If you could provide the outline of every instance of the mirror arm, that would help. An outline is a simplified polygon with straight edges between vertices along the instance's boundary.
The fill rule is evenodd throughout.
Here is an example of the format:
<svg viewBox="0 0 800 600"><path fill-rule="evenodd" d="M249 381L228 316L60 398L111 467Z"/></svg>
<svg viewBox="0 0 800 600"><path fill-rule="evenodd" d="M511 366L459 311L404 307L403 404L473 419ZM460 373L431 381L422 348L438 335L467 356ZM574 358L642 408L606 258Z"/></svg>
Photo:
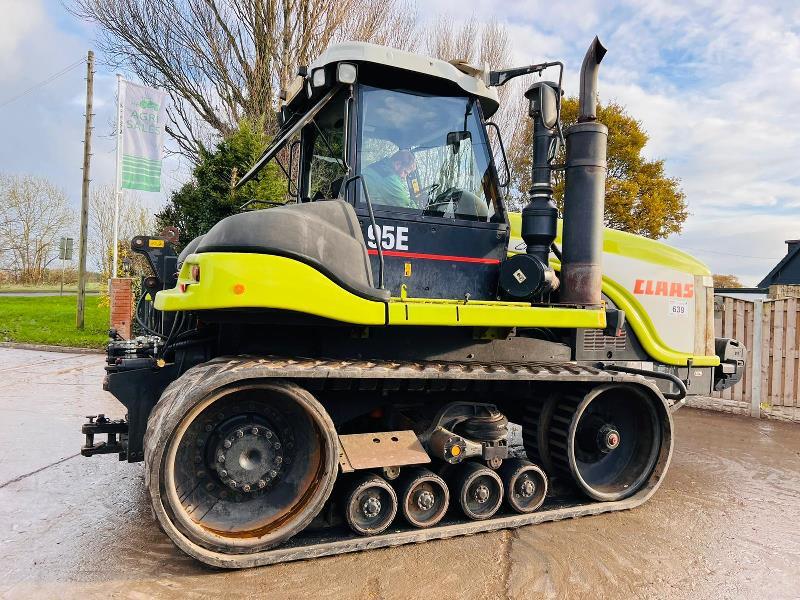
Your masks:
<svg viewBox="0 0 800 600"><path fill-rule="evenodd" d="M548 62L530 65L503 70L495 71L491 71L488 76L488 87L500 87L515 77L531 74L540 73L549 67L558 66L563 70L563 63L559 61Z"/></svg>

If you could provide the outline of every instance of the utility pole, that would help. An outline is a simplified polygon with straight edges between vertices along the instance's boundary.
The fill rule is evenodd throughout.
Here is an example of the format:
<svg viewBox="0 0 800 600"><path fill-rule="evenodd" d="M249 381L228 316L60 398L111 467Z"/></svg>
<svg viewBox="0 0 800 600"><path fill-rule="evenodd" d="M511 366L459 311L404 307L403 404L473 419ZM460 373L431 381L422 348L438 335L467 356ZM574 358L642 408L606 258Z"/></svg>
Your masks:
<svg viewBox="0 0 800 600"><path fill-rule="evenodd" d="M116 169L115 190L115 200L113 222L113 253L111 273L111 278L116 278L118 274L118 245L119 215L120 203L123 192L121 180L122 178L122 168L123 114L123 105L121 93L122 87L122 78L121 74L117 74L117 131Z"/></svg>
<svg viewBox="0 0 800 600"><path fill-rule="evenodd" d="M86 268L88 221L89 188L90 178L91 136L92 128L94 57L93 51L89 50L87 60L87 80L85 126L81 206L79 252L79 263L76 326L79 330L84 328L84 318L86 283Z"/></svg>

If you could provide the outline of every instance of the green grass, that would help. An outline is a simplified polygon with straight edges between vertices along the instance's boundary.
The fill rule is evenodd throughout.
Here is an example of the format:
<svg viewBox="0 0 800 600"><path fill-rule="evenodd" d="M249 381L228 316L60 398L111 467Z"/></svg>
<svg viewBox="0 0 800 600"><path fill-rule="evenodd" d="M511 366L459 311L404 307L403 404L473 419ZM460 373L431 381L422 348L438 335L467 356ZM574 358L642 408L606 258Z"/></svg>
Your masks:
<svg viewBox="0 0 800 600"><path fill-rule="evenodd" d="M54 297L0 297L0 341L6 341L93 348L100 348L106 343L109 324L109 309L105 306L99 306L99 298L95 296L87 297L85 308L85 330L76 330L76 297Z"/></svg>
<svg viewBox="0 0 800 600"><path fill-rule="evenodd" d="M0 292L60 292L60 284L22 285L24 284L12 284L4 285L0 284ZM100 289L100 282L88 282L86 288L90 292L98 292ZM77 289L77 284L64 284L64 292L76 293Z"/></svg>

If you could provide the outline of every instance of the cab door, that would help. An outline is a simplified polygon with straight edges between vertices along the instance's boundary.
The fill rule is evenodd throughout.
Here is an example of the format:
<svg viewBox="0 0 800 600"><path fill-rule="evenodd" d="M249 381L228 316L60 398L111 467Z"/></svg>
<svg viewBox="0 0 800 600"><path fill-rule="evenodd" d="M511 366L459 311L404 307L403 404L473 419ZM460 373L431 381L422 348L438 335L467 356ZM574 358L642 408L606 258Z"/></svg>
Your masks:
<svg viewBox="0 0 800 600"><path fill-rule="evenodd" d="M361 85L357 98L358 111L351 124L358 133L352 137L351 166L362 179L347 186L347 197L355 206L370 256L374 281L378 286L379 274L378 243L382 249L384 262L384 287L397 297L405 284L409 297L426 298L492 300L497 299L499 268L506 255L509 233L506 214L498 193L497 177L479 103L467 96L440 96ZM364 187L369 196L376 227L372 227ZM414 158L410 168L406 159L409 154Z"/></svg>

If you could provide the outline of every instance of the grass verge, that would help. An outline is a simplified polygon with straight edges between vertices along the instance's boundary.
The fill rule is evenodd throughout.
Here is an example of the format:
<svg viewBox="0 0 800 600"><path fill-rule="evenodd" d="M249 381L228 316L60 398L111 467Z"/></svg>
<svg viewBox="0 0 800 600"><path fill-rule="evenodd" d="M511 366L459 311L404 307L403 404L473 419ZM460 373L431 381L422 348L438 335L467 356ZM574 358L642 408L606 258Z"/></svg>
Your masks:
<svg viewBox="0 0 800 600"><path fill-rule="evenodd" d="M76 311L76 297L0 297L0 341L94 348L102 347L106 343L109 324L109 309L99 305L99 297L87 297L85 308L85 329L81 331L75 327Z"/></svg>

